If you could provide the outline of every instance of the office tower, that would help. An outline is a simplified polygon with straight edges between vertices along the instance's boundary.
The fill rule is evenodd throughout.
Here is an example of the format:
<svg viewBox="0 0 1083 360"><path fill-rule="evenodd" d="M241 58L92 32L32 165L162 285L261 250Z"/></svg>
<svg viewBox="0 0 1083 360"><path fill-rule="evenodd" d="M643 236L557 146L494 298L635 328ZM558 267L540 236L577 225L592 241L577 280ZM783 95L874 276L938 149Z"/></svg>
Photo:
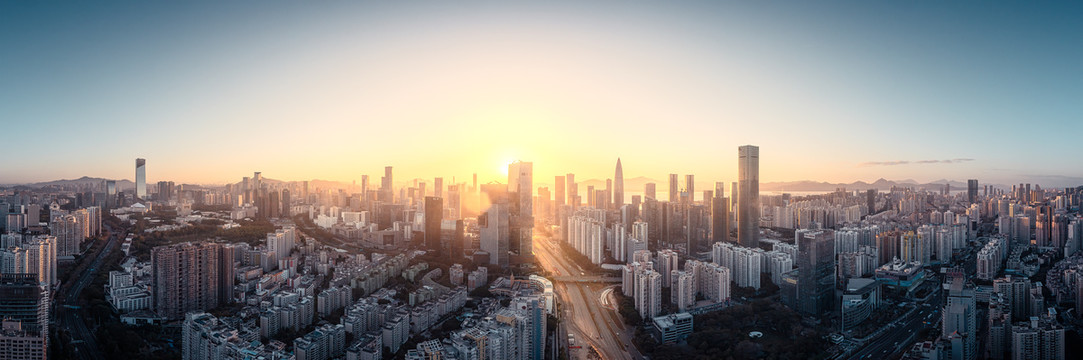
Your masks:
<svg viewBox="0 0 1083 360"><path fill-rule="evenodd" d="M624 203L624 181L622 167L621 162L619 157L616 164L615 171L613 193L613 201L614 207L619 209Z"/></svg>
<svg viewBox="0 0 1083 360"><path fill-rule="evenodd" d="M221 244L209 243L184 243L173 245L154 247L151 252L151 283L153 287L153 308L157 315L167 319L182 319L187 312L213 309L219 305L219 295L222 291L219 287L219 274L222 264L219 259Z"/></svg>
<svg viewBox="0 0 1083 360"><path fill-rule="evenodd" d="M240 196L242 204L251 204L253 200L252 197L253 193L252 180L248 177L243 177L241 184Z"/></svg>
<svg viewBox="0 0 1083 360"><path fill-rule="evenodd" d="M444 220L441 224L441 241L447 241L451 259L457 260L463 257L464 252L465 230L464 221L460 219L454 220Z"/></svg>
<svg viewBox="0 0 1083 360"><path fill-rule="evenodd" d="M509 247L525 261L533 256L532 240L534 223L533 210L532 162L527 162L518 161L509 165L508 172L508 191L516 193L511 201L511 223Z"/></svg>
<svg viewBox="0 0 1083 360"><path fill-rule="evenodd" d="M852 278L847 281L847 285L842 296L841 313L843 330L852 329L868 318L879 305L880 294L880 284L876 279L860 278Z"/></svg>
<svg viewBox="0 0 1083 360"><path fill-rule="evenodd" d="M735 211L739 200L740 191L739 189L738 182L734 181L735 182L731 182L730 199L731 197L731 212ZM734 223L732 228L736 229L736 223ZM736 214L734 214L734 219L736 219Z"/></svg>
<svg viewBox="0 0 1083 360"><path fill-rule="evenodd" d="M265 201L266 205L266 211L264 212L268 217L272 218L276 218L280 217L280 212L282 207L281 202L279 197L279 193L276 189L269 192L269 193Z"/></svg>
<svg viewBox="0 0 1083 360"><path fill-rule="evenodd" d="M968 179L968 199L969 203L973 204L977 201L979 184L978 185L978 180L974 179Z"/></svg>
<svg viewBox="0 0 1083 360"><path fill-rule="evenodd" d="M868 211L868 214L873 215L877 213L875 206L877 193L877 189L868 189L866 192L866 203Z"/></svg>
<svg viewBox="0 0 1083 360"><path fill-rule="evenodd" d="M613 193L613 179L606 179L606 187L603 194L604 194L602 201L600 201L601 207L608 210L613 208L611 208L612 202Z"/></svg>
<svg viewBox="0 0 1083 360"><path fill-rule="evenodd" d="M136 158L136 172L135 176L136 196L137 199L146 199L147 194L146 191L146 171L145 166L146 160L142 158Z"/></svg>
<svg viewBox="0 0 1083 360"><path fill-rule="evenodd" d="M656 195L656 184L654 183L646 183L644 187L644 197L647 198L657 200Z"/></svg>
<svg viewBox="0 0 1083 360"><path fill-rule="evenodd" d="M443 214L442 198L438 197L425 197L424 206L425 234L425 247L431 250L442 250L440 241L442 216Z"/></svg>
<svg viewBox="0 0 1083 360"><path fill-rule="evenodd" d="M393 192L392 166L385 166L385 175L381 179L381 186L378 200L388 203L392 203L394 199Z"/></svg>
<svg viewBox="0 0 1083 360"><path fill-rule="evenodd" d="M462 201L461 203L462 195L462 190L465 186L465 184L461 184L459 185L452 185L448 187L447 201L445 206L449 211L450 219L462 219Z"/></svg>
<svg viewBox="0 0 1083 360"><path fill-rule="evenodd" d="M805 314L818 317L831 312L836 308L834 303L835 264L834 235L829 231L819 230L815 231L805 230L797 230L795 236L798 249L798 255L797 264L799 269L798 278L798 310Z"/></svg>
<svg viewBox="0 0 1083 360"><path fill-rule="evenodd" d="M166 181L159 181L157 184L157 200L162 201L167 201L171 200L171 196L173 191L173 183Z"/></svg>
<svg viewBox="0 0 1083 360"><path fill-rule="evenodd" d="M555 197L556 209L558 209L566 203L565 186L565 176L555 176L555 180L554 184L555 188Z"/></svg>
<svg viewBox="0 0 1083 360"><path fill-rule="evenodd" d="M252 182L252 190L257 191L263 187L263 180L262 173L260 172L255 172L253 173Z"/></svg>
<svg viewBox="0 0 1083 360"><path fill-rule="evenodd" d="M291 209L291 194L289 189L283 189L281 193L281 204L280 217L288 217L292 216Z"/></svg>
<svg viewBox="0 0 1083 360"><path fill-rule="evenodd" d="M551 198L551 194L548 187L539 187L538 189L537 202L538 200L537 209L540 216L544 219L552 219L551 209L552 203Z"/></svg>
<svg viewBox="0 0 1083 360"><path fill-rule="evenodd" d="M478 224L480 232L480 249L490 254L490 264L505 267L509 265L508 251L509 253L510 222L509 205L507 188L499 184L481 185L481 191L487 195L491 204L489 208L478 217Z"/></svg>
<svg viewBox="0 0 1083 360"><path fill-rule="evenodd" d="M106 207L111 209L117 206L116 198L117 200L117 189L115 180L106 180Z"/></svg>
<svg viewBox="0 0 1083 360"><path fill-rule="evenodd" d="M678 174L669 174L669 202L673 203L678 201L679 192L678 187Z"/></svg>
<svg viewBox="0 0 1083 360"><path fill-rule="evenodd" d="M575 180L574 174L568 173L565 177L566 184L567 190L566 189L567 194L568 204L572 205L573 210L577 208L581 205L580 200L578 194L578 185Z"/></svg>
<svg viewBox="0 0 1083 360"><path fill-rule="evenodd" d="M434 196L438 198L442 198L443 196L443 178L441 177L436 177L434 180ZM425 196L424 192L422 192L421 197Z"/></svg>
<svg viewBox="0 0 1083 360"><path fill-rule="evenodd" d="M369 175L363 174L361 176L361 194L363 199L367 200L365 197L367 196L367 192L369 188ZM306 180L305 185L305 191L307 197L307 184L308 182Z"/></svg>
<svg viewBox="0 0 1083 360"><path fill-rule="evenodd" d="M0 359L48 359L48 348L50 309L50 297L48 287L39 283L36 274L0 274L0 321L3 325L0 329Z"/></svg>
<svg viewBox="0 0 1083 360"><path fill-rule="evenodd" d="M739 180L739 191L737 219L738 223L738 243L745 247L758 247L759 217L759 150L757 146L746 145L739 147L738 176Z"/></svg>
<svg viewBox="0 0 1083 360"><path fill-rule="evenodd" d="M712 242L723 242L729 240L729 199L721 196L722 192L717 192L714 198L710 199L711 211L711 230Z"/></svg>
<svg viewBox="0 0 1083 360"><path fill-rule="evenodd" d="M688 174L686 177L686 181L685 190L688 194L688 203L694 203L695 194L694 187L694 175Z"/></svg>

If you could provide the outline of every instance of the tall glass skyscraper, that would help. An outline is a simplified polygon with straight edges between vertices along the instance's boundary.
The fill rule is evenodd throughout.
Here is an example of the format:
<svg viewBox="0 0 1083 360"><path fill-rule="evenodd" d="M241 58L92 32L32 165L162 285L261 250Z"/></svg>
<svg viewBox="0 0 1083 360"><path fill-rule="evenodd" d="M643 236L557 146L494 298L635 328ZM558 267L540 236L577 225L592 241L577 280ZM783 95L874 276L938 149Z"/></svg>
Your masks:
<svg viewBox="0 0 1083 360"><path fill-rule="evenodd" d="M147 194L146 189L146 171L145 166L146 160L142 158L136 158L136 177L135 175L136 182L136 197L139 199L146 199Z"/></svg>
<svg viewBox="0 0 1083 360"><path fill-rule="evenodd" d="M622 167L619 157L616 164L613 191L613 203L615 208L619 209L624 203L624 183Z"/></svg>
<svg viewBox="0 0 1083 360"><path fill-rule="evenodd" d="M739 147L738 176L738 190L737 203L738 240L739 244L746 247L758 247L759 215L759 150L757 146L747 145Z"/></svg>
<svg viewBox="0 0 1083 360"><path fill-rule="evenodd" d="M818 317L829 313L837 309L834 299L835 265L834 233L829 230L796 230L795 241L798 248L798 256L795 262L799 269L797 289L798 311L805 314Z"/></svg>
<svg viewBox="0 0 1083 360"><path fill-rule="evenodd" d="M511 199L512 205L510 243L512 250L524 258L533 257L532 238L534 221L532 207L533 207L532 162L527 162L518 161L508 165L508 192L515 192L515 198Z"/></svg>

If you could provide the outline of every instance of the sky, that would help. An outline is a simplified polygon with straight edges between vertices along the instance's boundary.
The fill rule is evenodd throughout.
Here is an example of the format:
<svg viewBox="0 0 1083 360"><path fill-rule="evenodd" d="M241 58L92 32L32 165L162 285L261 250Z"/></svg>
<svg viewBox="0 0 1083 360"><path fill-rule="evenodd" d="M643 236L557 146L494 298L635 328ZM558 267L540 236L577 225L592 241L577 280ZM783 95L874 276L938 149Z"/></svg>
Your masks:
<svg viewBox="0 0 1083 360"><path fill-rule="evenodd" d="M430 1L400 2L323 1L319 2L6 2L0 3L0 128L6 152L0 163L0 183L23 183L84 176L133 179L135 157L147 158L148 181L169 180L186 183L231 183L258 170L271 179L359 181L361 173L379 179L384 165L394 165L396 179L437 177L504 181L507 162L532 160L537 184L569 171L581 179L612 177L615 160L621 157L626 178L641 176L664 180L668 173L695 174L699 181L735 181L738 145L760 145L761 181L952 180L978 179L986 183L1032 182L1056 186L1083 185L1083 157L1079 157L1083 122L1083 5L1077 2L1032 4L1017 2L633 2L623 1L465 2Z"/></svg>

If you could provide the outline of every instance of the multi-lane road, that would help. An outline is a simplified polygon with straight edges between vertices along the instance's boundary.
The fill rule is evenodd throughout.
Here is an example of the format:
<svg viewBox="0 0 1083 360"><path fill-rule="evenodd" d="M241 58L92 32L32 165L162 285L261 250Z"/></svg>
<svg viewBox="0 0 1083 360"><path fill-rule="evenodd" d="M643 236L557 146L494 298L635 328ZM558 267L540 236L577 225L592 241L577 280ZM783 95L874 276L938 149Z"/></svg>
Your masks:
<svg viewBox="0 0 1083 360"><path fill-rule="evenodd" d="M935 328L935 326L926 325L926 322L934 324L940 320L940 305L942 301L942 290L938 289L936 293L923 303L919 304L916 310L890 324L890 328L863 345L858 352L847 358L856 359L882 359L889 358L908 349L915 336L922 330L926 328Z"/></svg>
<svg viewBox="0 0 1083 360"><path fill-rule="evenodd" d="M77 308L79 296L85 287L91 283L96 273L102 269L104 259L112 252L117 240L118 236L123 236L110 227L110 236L103 250L95 257L86 271L79 275L74 284L68 289L66 294L59 294L63 297L58 299L62 303L57 307L57 322L60 328L65 329L70 332L73 346L76 350L75 356L81 359L105 359L98 347L93 333L88 329Z"/></svg>
<svg viewBox="0 0 1083 360"><path fill-rule="evenodd" d="M572 359L587 359L590 353L590 348L594 348L602 359L641 359L642 357L631 343L632 329L624 325L617 312L602 305L602 296L604 289L610 285L605 278L598 278L599 281L566 281L571 278L587 278L585 271L565 258L559 245L549 238L538 237L534 242L536 256L541 266L553 275L555 291L562 306L562 324L565 329L557 334L572 334L579 349L570 349L569 354ZM563 337L556 340L563 342L562 346L567 347L567 339Z"/></svg>

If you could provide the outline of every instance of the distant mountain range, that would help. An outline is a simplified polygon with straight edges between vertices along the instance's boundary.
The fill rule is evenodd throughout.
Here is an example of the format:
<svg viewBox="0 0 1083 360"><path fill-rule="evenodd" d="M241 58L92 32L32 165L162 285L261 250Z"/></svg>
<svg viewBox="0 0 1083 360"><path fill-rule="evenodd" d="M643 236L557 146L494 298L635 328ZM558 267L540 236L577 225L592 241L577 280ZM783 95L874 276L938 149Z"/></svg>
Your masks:
<svg viewBox="0 0 1083 360"><path fill-rule="evenodd" d="M112 180L103 178L83 176L83 177L76 179L66 179L28 184L21 184L5 185L8 186L23 186L31 188L39 188L52 186L69 187L74 187L99 186L107 180ZM117 180L117 186L120 191L131 189L134 189L135 185L133 181L123 179L121 180Z"/></svg>

